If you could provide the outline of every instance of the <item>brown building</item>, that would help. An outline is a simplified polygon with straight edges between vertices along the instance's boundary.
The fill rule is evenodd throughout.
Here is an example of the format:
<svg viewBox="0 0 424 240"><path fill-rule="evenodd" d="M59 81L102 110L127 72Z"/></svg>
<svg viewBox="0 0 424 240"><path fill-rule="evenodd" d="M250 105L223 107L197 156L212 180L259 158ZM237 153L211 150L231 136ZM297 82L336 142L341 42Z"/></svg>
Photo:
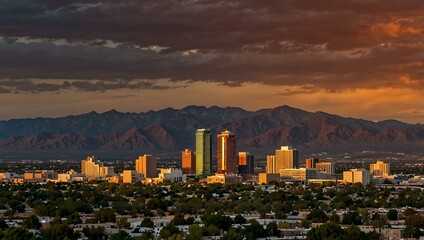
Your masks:
<svg viewBox="0 0 424 240"><path fill-rule="evenodd" d="M239 162L239 173L242 174L254 174L254 156L250 154L247 152L239 152L238 156Z"/></svg>
<svg viewBox="0 0 424 240"><path fill-rule="evenodd" d="M319 163L319 159L315 158L306 158L305 161L305 168L316 168L316 164Z"/></svg>
<svg viewBox="0 0 424 240"><path fill-rule="evenodd" d="M184 149L186 150L182 151L182 168L183 174L196 174L196 156L194 152L189 149Z"/></svg>
<svg viewBox="0 0 424 240"><path fill-rule="evenodd" d="M232 173L238 173L238 161L236 153L236 137L229 131L225 131L217 136L218 140L217 141L217 173L221 174Z"/></svg>
<svg viewBox="0 0 424 240"><path fill-rule="evenodd" d="M157 161L155 157L151 155L147 155L145 154L144 156L140 156L136 161L136 170L138 174L144 174L142 175L146 178L154 178L158 176L157 167Z"/></svg>

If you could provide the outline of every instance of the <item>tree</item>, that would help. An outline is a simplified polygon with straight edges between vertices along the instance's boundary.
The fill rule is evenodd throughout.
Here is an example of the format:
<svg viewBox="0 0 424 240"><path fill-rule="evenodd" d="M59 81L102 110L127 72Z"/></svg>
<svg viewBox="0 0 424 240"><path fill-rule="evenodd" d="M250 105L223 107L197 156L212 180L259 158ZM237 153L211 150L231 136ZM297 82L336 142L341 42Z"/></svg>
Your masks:
<svg viewBox="0 0 424 240"><path fill-rule="evenodd" d="M152 231L145 231L147 232L143 232L142 235L135 239L140 240L149 240L154 239L154 235Z"/></svg>
<svg viewBox="0 0 424 240"><path fill-rule="evenodd" d="M247 239L254 239L266 237L268 236L268 233L255 219L251 220L249 225L245 226L243 232L247 237Z"/></svg>
<svg viewBox="0 0 424 240"><path fill-rule="evenodd" d="M88 228L88 227L83 228L83 231L82 231L85 237L86 237L90 240L101 240L106 239L105 230L105 228L100 226L98 227L92 227Z"/></svg>
<svg viewBox="0 0 424 240"><path fill-rule="evenodd" d="M210 236L216 236L220 235L220 229L214 225L211 225L207 227L206 230L207 234Z"/></svg>
<svg viewBox="0 0 424 240"><path fill-rule="evenodd" d="M185 225L186 223L185 218L184 220L184 215L182 213L179 213L175 214L173 219L172 222L175 226L181 225Z"/></svg>
<svg viewBox="0 0 424 240"><path fill-rule="evenodd" d="M226 234L220 239L223 240L243 240L243 236L238 232L232 228L230 228Z"/></svg>
<svg viewBox="0 0 424 240"><path fill-rule="evenodd" d="M363 239L363 235L364 235L362 231L357 226L352 224L347 228L345 230L345 240L358 240Z"/></svg>
<svg viewBox="0 0 424 240"><path fill-rule="evenodd" d="M244 217L239 214L234 218L233 222L236 224L245 224L247 221Z"/></svg>
<svg viewBox="0 0 424 240"><path fill-rule="evenodd" d="M194 225L190 225L188 230L189 234L189 236L185 239L190 240L199 240L203 239L203 235L204 231L203 228L196 224L192 224Z"/></svg>
<svg viewBox="0 0 424 240"><path fill-rule="evenodd" d="M215 215L208 214L204 214L201 218L206 227L211 226L209 225L214 225L221 229L225 231L228 231L232 223L232 221L230 217L221 215L222 214L213 214Z"/></svg>
<svg viewBox="0 0 424 240"><path fill-rule="evenodd" d="M66 225L62 224L56 224L49 227L51 228L46 229L41 232L41 236L45 239L54 240L61 240L65 239L74 240L78 239L79 235L79 234L74 232L73 229Z"/></svg>
<svg viewBox="0 0 424 240"><path fill-rule="evenodd" d="M152 218L146 217L148 218L144 218L140 225L142 227L153 228L154 226L154 222L150 219Z"/></svg>
<svg viewBox="0 0 424 240"><path fill-rule="evenodd" d="M342 223L345 224L349 225L351 224L360 225L361 223L361 218L358 213L357 211L350 211L344 214L343 215Z"/></svg>
<svg viewBox="0 0 424 240"><path fill-rule="evenodd" d="M408 208L406 210L405 208L403 215L406 217L416 214L416 211L414 209Z"/></svg>
<svg viewBox="0 0 424 240"><path fill-rule="evenodd" d="M27 230L22 228L18 228L12 227L14 228L9 228L4 231L3 234L3 238L1 239L8 240L23 240L21 239L30 240L35 240L35 238L32 233L31 233Z"/></svg>
<svg viewBox="0 0 424 240"><path fill-rule="evenodd" d="M172 223L171 223L164 227L163 227L160 233L160 238L163 239L167 239L175 235L179 234L179 229L175 227ZM175 239L176 236L174 236Z"/></svg>
<svg viewBox="0 0 424 240"><path fill-rule="evenodd" d="M110 239L111 240L132 240L133 238L125 231L122 230L117 233L112 235Z"/></svg>
<svg viewBox="0 0 424 240"><path fill-rule="evenodd" d="M273 236L278 237L280 234L280 230L279 232L278 227L276 223L274 222L270 222L272 223L267 224L266 230L268 234L268 236Z"/></svg>
<svg viewBox="0 0 424 240"><path fill-rule="evenodd" d="M128 219L124 217L125 218L121 218L118 223L118 228L121 229L128 229L132 226L131 225L128 221Z"/></svg>
<svg viewBox="0 0 424 240"><path fill-rule="evenodd" d="M390 220L398 220L398 214L397 210L393 209L390 209L387 214L387 218Z"/></svg>
<svg viewBox="0 0 424 240"><path fill-rule="evenodd" d="M23 226L24 227L28 229L36 229L36 230L40 229L42 225L41 224L39 220L35 215L31 215L31 216L25 219L22 224Z"/></svg>
<svg viewBox="0 0 424 240"><path fill-rule="evenodd" d="M104 208L95 213L94 217L101 223L111 222L115 222L116 220L116 218L114 210L110 208Z"/></svg>
<svg viewBox="0 0 424 240"><path fill-rule="evenodd" d="M332 222L327 222L329 223L325 223L320 226L316 228L313 228L308 232L307 237L308 240L343 240L344 234L344 232L342 228L337 224Z"/></svg>
<svg viewBox="0 0 424 240"><path fill-rule="evenodd" d="M410 238L419 238L421 236L421 232L419 227L409 226L408 225L405 229L404 233L405 237Z"/></svg>
<svg viewBox="0 0 424 240"><path fill-rule="evenodd" d="M311 221L315 223L323 223L327 221L329 219L327 215L323 210L319 209L314 209L308 214L306 219Z"/></svg>
<svg viewBox="0 0 424 240"><path fill-rule="evenodd" d="M78 224L82 223L82 221L79 214L77 213L79 212L75 212L73 213L67 217L66 221L65 221L67 225L72 224Z"/></svg>
<svg viewBox="0 0 424 240"><path fill-rule="evenodd" d="M419 214L415 214L406 217L405 222L407 226L420 227L424 227L424 216L418 215Z"/></svg>
<svg viewBox="0 0 424 240"><path fill-rule="evenodd" d="M8 228L8 226L4 219L0 219L0 230L4 230L4 229Z"/></svg>

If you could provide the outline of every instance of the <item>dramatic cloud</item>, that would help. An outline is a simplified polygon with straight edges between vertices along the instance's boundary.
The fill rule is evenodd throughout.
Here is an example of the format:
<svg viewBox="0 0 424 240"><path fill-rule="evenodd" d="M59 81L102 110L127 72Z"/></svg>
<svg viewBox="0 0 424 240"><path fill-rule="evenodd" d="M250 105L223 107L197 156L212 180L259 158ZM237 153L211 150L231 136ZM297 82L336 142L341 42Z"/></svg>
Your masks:
<svg viewBox="0 0 424 240"><path fill-rule="evenodd" d="M117 0L100 1L88 0L79 1L61 0L0 0L0 96L15 93L113 92L131 90L167 90L178 88L193 90L196 84L210 84L242 89L248 85L278 88L272 95L277 98L313 96L328 94L339 97L348 92L388 89L398 89L404 93L409 89L421 93L424 88L424 5L421 0L264 0L230 0L226 1L206 0L147 0L143 1ZM135 93L125 93L116 96L131 96Z"/></svg>

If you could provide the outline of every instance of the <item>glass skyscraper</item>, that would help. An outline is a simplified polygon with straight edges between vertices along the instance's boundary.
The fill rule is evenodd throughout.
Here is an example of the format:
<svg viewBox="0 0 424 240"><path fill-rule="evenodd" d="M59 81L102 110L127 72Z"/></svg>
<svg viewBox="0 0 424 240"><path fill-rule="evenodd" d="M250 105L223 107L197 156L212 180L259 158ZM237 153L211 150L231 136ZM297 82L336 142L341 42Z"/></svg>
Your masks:
<svg viewBox="0 0 424 240"><path fill-rule="evenodd" d="M196 133L196 175L201 176L207 176L211 174L212 149L211 134L209 129L198 129Z"/></svg>

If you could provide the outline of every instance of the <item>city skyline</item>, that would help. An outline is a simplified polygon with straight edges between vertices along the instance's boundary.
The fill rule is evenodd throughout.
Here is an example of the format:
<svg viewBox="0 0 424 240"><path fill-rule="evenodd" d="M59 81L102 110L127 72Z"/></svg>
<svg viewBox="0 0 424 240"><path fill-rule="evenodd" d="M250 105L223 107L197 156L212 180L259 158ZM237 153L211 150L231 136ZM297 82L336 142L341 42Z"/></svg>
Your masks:
<svg viewBox="0 0 424 240"><path fill-rule="evenodd" d="M420 0L390 1L347 1L342 4L335 0L313 1L279 1L261 2L250 0L241 0L217 2L212 0L194 1L159 1L125 2L119 1L97 2L42 1L26 0L24 5L18 1L7 1L0 4L0 100L0 119L35 117L55 117L94 111L102 112L114 109L125 112L142 112L170 107L181 108L188 105L221 106L236 106L251 110L287 105L311 111L322 111L352 117L372 120L395 119L411 123L424 123L424 76L423 72L424 28L424 6Z"/></svg>

